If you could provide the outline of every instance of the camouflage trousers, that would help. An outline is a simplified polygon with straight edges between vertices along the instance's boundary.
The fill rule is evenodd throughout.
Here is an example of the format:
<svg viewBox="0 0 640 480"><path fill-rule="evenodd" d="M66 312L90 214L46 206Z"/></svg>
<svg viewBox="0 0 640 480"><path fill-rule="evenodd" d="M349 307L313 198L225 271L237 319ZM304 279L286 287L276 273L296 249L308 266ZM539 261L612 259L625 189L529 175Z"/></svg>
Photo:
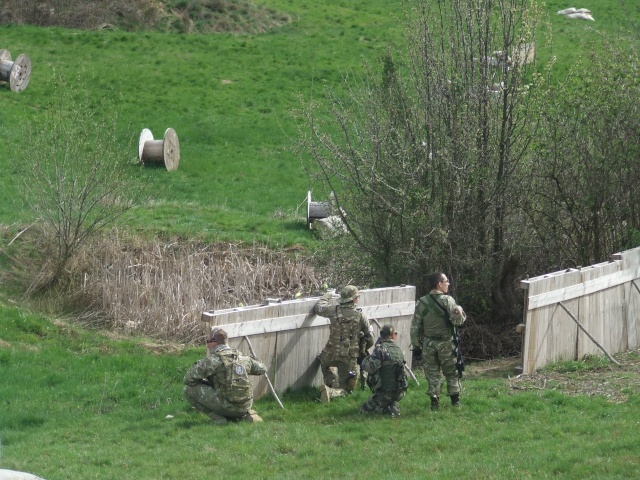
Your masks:
<svg viewBox="0 0 640 480"><path fill-rule="evenodd" d="M460 394L460 384L455 364L456 359L453 355L454 344L452 340L427 340L423 344L423 371L428 384L428 389L427 394L430 396L440 396L442 388L443 379L442 374L447 381L447 395Z"/></svg>
<svg viewBox="0 0 640 480"><path fill-rule="evenodd" d="M323 376L324 384L329 387L334 388L341 388L350 393L354 390L357 384L357 374L358 370L357 361L357 357L348 357L332 355L323 350L318 356L321 365L321 369ZM331 367L336 367L338 372L337 376Z"/></svg>
<svg viewBox="0 0 640 480"><path fill-rule="evenodd" d="M184 388L184 394L189 403L197 410L208 415L214 414L228 418L241 418L252 408L253 399L248 399L246 402L236 403L229 402L220 395L220 391L215 389L208 385L202 384L198 384L193 386L186 385Z"/></svg>
<svg viewBox="0 0 640 480"><path fill-rule="evenodd" d="M370 412L380 413L387 407L391 407L392 410L399 412L399 407L398 402L404 397L405 393L404 391L397 392L375 391L373 394L360 408L360 412L365 413L372 413Z"/></svg>

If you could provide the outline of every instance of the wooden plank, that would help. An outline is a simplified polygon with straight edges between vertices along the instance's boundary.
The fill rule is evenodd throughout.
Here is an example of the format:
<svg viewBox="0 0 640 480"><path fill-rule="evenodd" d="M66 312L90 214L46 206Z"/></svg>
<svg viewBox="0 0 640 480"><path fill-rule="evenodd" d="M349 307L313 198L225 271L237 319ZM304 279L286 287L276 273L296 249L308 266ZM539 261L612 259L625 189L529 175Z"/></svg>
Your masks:
<svg viewBox="0 0 640 480"><path fill-rule="evenodd" d="M529 310L568 301L583 296L620 285L640 277L640 264L634 268L629 269L586 281L575 285L538 294L529 297L527 307Z"/></svg>
<svg viewBox="0 0 640 480"><path fill-rule="evenodd" d="M619 299L621 284L616 287L609 287L605 290L593 290L579 298L581 315L576 317L593 338L600 343L606 351L613 353L626 349L626 326L621 315L621 303ZM620 267L620 262L610 262L583 268L581 274L583 285L594 285L603 280L616 278ZM602 355L600 348L581 331L578 331L577 359L581 359L586 355Z"/></svg>
<svg viewBox="0 0 640 480"><path fill-rule="evenodd" d="M622 262L622 270L630 269L640 264L640 247L636 248L617 253L612 255L612 259L618 261Z"/></svg>
<svg viewBox="0 0 640 480"><path fill-rule="evenodd" d="M615 260L583 268L579 272L573 268L522 281L520 286L528 292L525 298L525 334L523 338L523 373L530 373L550 362L571 358L579 358L588 353L601 354L600 349L580 329L565 326L573 322L571 315L583 322L586 330L611 353L640 347L640 258L640 247L616 254L611 258ZM557 308L561 301L568 312ZM577 271L580 278L575 277Z"/></svg>
<svg viewBox="0 0 640 480"><path fill-rule="evenodd" d="M216 325L223 326L229 338L273 332L278 332L301 328L318 327L329 324L329 320L324 317L318 316L310 312L300 314L266 318L252 321L247 318L261 315L259 309L250 311L237 312L243 321L227 324L216 322ZM362 309L369 319L373 318L383 320L413 314L414 302L406 302L401 304L383 305L373 305ZM233 316L225 314L225 321L234 320ZM273 313L264 312L262 313L273 315ZM215 313L210 317L213 321Z"/></svg>
<svg viewBox="0 0 640 480"><path fill-rule="evenodd" d="M555 305L546 305L534 309L527 307L525 321L526 326L523 347L523 373L531 373L552 361L573 358L575 354L575 344L577 332L577 327L567 314ZM580 275L579 271L572 269L531 279L526 284L530 301L532 297L580 283ZM575 312L579 307L575 305L576 300L566 302L567 307Z"/></svg>
<svg viewBox="0 0 640 480"><path fill-rule="evenodd" d="M625 320L627 328L627 349L636 349L640 347L640 280L636 279L631 281L624 286L624 290L622 295L624 308L622 314ZM614 253L613 258L621 262L623 269L628 269L640 264L640 247L632 249L615 254Z"/></svg>
<svg viewBox="0 0 640 480"><path fill-rule="evenodd" d="M267 371L273 382L275 372L273 366L273 359L276 355L277 339L275 335L257 335L249 337L255 352L256 358L264 363L267 367ZM268 382L264 376L257 377L253 376L252 379L254 383L254 397L259 399L262 395L269 394ZM248 355L250 353L249 346L243 337L238 337L232 340L238 342L238 348Z"/></svg>
<svg viewBox="0 0 640 480"><path fill-rule="evenodd" d="M558 305L572 318L579 328L581 333L584 333L611 361L617 365L620 365L620 363L616 361L602 345L586 330L575 316L561 303Z"/></svg>
<svg viewBox="0 0 640 480"><path fill-rule="evenodd" d="M640 347L640 280L634 280L625 286L624 295L624 299L626 308L625 315L625 319L627 324L628 340L628 349L636 349Z"/></svg>
<svg viewBox="0 0 640 480"><path fill-rule="evenodd" d="M576 271L579 271L576 269L569 268L564 270L554 272L546 274L536 277L529 278L520 282L520 289L528 290L530 285L539 282L543 282L548 279L551 278L564 275L564 274Z"/></svg>
<svg viewBox="0 0 640 480"><path fill-rule="evenodd" d="M320 368L320 364L317 358L328 338L329 330L328 326L323 328L283 331L277 333L278 341L277 353L273 363L275 380L274 384L277 391L284 391L289 387L297 389L307 386L318 386L323 383Z"/></svg>

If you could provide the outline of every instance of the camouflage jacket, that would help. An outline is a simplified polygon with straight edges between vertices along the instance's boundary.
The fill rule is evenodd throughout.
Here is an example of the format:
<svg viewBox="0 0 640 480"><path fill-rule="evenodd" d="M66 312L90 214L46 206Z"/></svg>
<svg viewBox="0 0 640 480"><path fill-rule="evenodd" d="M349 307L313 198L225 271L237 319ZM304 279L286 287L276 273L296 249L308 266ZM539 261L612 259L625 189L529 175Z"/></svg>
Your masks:
<svg viewBox="0 0 640 480"><path fill-rule="evenodd" d="M439 291L434 289L429 294L422 297L416 302L414 315L412 321L410 333L412 346L422 346L425 339L445 340L453 338L453 326L459 326L463 324L466 319L466 315L461 307L455 303L454 298ZM437 305L439 304L449 312L449 318L450 322L447 322L445 312ZM459 313L453 313L457 309Z"/></svg>
<svg viewBox="0 0 640 480"><path fill-rule="evenodd" d="M362 365L363 370L367 372L372 380L375 378L375 383L370 387L375 391L381 391L392 392L402 390L406 390L406 375L404 371L405 358L401 349L393 340L389 339L377 343L372 353L363 360Z"/></svg>
<svg viewBox="0 0 640 480"><path fill-rule="evenodd" d="M186 374L184 378L183 383L190 386L205 383L220 391L223 398L230 389L228 382L227 370L223 361L222 356L232 352L238 355L238 362L242 364L249 375L263 375L266 371L266 366L257 360L238 351L231 349L227 344L221 344L210 350L210 355L196 362L193 366Z"/></svg>
<svg viewBox="0 0 640 480"><path fill-rule="evenodd" d="M355 358L366 355L366 351L373 345L373 340L372 329L366 315L361 312L354 303L350 303L339 305L331 304L330 300L322 297L314 307L314 313L327 318L330 320L330 330L329 339L323 350L332 356L336 356L348 358Z"/></svg>

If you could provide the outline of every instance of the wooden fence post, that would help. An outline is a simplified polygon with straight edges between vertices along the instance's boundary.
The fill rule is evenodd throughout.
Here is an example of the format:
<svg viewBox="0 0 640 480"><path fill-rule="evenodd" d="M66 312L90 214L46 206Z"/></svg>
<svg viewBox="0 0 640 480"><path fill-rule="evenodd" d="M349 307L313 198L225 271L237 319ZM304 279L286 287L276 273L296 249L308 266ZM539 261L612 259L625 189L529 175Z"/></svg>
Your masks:
<svg viewBox="0 0 640 480"><path fill-rule="evenodd" d="M267 373L265 371L265 377L267 381L271 391L280 407L284 410L284 407L279 398ZM247 342L249 346L251 353L254 357L255 359L255 353L252 345L248 337L245 334L244 338Z"/></svg>

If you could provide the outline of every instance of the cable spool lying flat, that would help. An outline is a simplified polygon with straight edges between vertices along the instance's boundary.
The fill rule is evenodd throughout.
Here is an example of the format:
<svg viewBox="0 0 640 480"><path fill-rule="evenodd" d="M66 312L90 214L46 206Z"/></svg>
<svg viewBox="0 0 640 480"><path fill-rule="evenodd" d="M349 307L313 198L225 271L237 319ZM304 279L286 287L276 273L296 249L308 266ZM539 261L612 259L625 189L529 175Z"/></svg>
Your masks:
<svg viewBox="0 0 640 480"><path fill-rule="evenodd" d="M313 202L311 199L311 191L308 191L307 198L307 228L312 230L312 224L315 220L327 218L330 214L331 208L331 202Z"/></svg>
<svg viewBox="0 0 640 480"><path fill-rule="evenodd" d="M25 89L28 85L32 68L31 66L31 62L28 56L24 54L19 55L16 59L15 62L11 61L11 53L7 50L0 50L0 80L8 82L12 91L19 92Z"/></svg>
<svg viewBox="0 0 640 480"><path fill-rule="evenodd" d="M139 141L139 161L144 164L149 164L164 165L167 171L172 171L178 169L180 158L179 143L176 131L169 127L165 132L163 140L154 140L152 132L146 128L142 130Z"/></svg>

